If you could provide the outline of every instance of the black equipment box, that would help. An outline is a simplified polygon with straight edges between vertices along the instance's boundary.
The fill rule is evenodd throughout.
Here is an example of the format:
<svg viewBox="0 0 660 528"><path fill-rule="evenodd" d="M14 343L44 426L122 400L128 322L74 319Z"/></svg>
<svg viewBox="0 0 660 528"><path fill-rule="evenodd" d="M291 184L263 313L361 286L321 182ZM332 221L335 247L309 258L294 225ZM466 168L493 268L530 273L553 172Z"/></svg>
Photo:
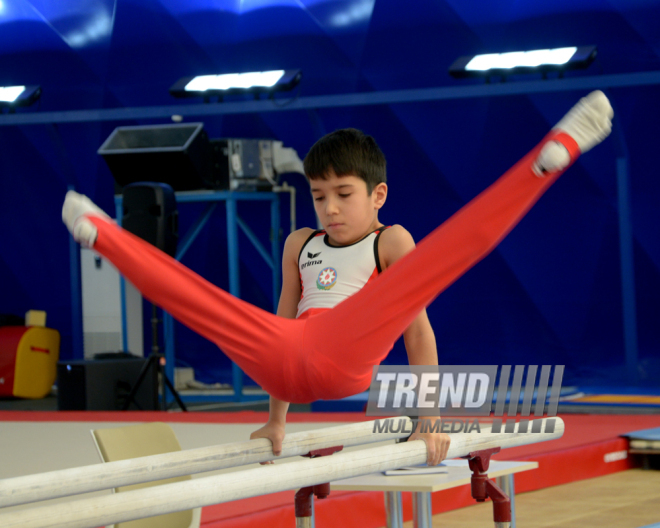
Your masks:
<svg viewBox="0 0 660 528"><path fill-rule="evenodd" d="M201 122L187 124L117 127L97 151L103 157L111 171L116 183L120 188L131 183L148 181L166 183L176 191L193 190L208 188L221 188L226 186L226 182L216 181L214 175L211 144Z"/></svg>
<svg viewBox="0 0 660 528"><path fill-rule="evenodd" d="M142 368L148 360L139 357L127 358L123 357L110 359L60 361L57 365L57 396L58 410L121 410L140 374ZM156 370L149 368L129 409L134 410L158 410L158 387Z"/></svg>

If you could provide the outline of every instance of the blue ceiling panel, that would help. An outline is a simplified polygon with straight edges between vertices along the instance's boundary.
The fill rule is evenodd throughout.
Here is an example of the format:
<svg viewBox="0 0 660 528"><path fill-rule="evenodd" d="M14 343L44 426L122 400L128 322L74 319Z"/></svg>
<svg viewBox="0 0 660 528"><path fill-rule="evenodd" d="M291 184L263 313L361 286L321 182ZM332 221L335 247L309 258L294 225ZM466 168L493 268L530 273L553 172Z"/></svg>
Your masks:
<svg viewBox="0 0 660 528"><path fill-rule="evenodd" d="M49 0L30 0L30 5L43 22L52 28L68 46L76 50L99 46L107 47L113 31L113 23L116 0L78 0L71 4L64 2L53 2Z"/></svg>
<svg viewBox="0 0 660 528"><path fill-rule="evenodd" d="M432 0L419 0L413 9L394 9L394 3L386 1L378 1L375 7L363 60L363 74L376 89L398 89L424 87L443 85L451 81L447 73L449 66L454 59L465 53L466 48L479 47L480 40L469 27L445 2L436 2Z"/></svg>

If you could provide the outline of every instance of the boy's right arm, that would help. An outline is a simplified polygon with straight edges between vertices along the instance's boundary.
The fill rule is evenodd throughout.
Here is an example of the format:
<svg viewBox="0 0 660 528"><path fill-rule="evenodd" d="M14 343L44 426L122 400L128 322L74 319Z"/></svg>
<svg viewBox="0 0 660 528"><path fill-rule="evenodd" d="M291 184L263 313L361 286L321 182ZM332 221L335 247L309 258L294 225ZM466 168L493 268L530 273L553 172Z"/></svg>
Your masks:
<svg viewBox="0 0 660 528"><path fill-rule="evenodd" d="M304 243L314 230L308 228L304 228L291 233L287 238L284 248L282 260L282 288L277 311L278 316L292 319L296 318L301 292L300 277L298 267L298 257ZM267 424L250 435L250 439L261 438L269 438L273 445L273 453L278 456L281 452L282 441L285 435L285 424L289 403L270 396L269 419Z"/></svg>
<svg viewBox="0 0 660 528"><path fill-rule="evenodd" d="M282 287L276 315L291 319L295 319L297 315L298 305L300 301L301 292L300 275L298 267L298 258L303 245L308 238L312 234L313 230L309 228L303 228L292 233L286 238L282 259Z"/></svg>

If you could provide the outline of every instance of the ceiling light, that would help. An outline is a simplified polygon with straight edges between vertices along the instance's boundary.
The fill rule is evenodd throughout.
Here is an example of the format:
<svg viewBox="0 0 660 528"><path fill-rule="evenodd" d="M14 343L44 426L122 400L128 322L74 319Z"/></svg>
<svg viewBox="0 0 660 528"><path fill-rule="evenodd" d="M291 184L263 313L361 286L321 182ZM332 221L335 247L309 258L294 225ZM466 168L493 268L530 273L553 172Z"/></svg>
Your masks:
<svg viewBox="0 0 660 528"><path fill-rule="evenodd" d="M37 100L41 94L41 88L38 86L0 86L0 106L5 107L13 108L17 106L28 106Z"/></svg>
<svg viewBox="0 0 660 528"><path fill-rule="evenodd" d="M301 70L274 70L269 71L200 76L183 78L176 82L170 89L170 93L176 97L192 97L199 96L206 97L214 95L221 96L238 93L252 93L256 94L290 90L298 84L301 78Z"/></svg>
<svg viewBox="0 0 660 528"><path fill-rule="evenodd" d="M595 59L597 52L596 46L586 46L584 47L567 47L561 48L468 56L461 57L454 62L449 70L451 75L456 78L480 76L501 75L510 75L516 73L526 73L558 71L560 72L572 69L584 69Z"/></svg>

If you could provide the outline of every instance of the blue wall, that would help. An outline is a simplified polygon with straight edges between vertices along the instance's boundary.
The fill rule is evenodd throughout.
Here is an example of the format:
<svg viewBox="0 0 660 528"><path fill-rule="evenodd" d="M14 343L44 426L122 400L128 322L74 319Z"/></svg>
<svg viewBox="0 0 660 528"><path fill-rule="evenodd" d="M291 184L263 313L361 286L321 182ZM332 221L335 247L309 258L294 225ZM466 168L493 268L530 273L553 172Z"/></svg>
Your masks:
<svg viewBox="0 0 660 528"><path fill-rule="evenodd" d="M499 2L468 0L422 0L405 4L388 0L246 0L227 2L216 0L0 0L0 84L40 84L44 90L40 103L19 113L176 104L167 90L180 76L277 68L302 68L301 96L475 84L451 79L446 71L455 58L463 54L578 45L598 45L600 58L586 72L569 73L568 78L660 70L660 3L647 0L599 0ZM615 158L618 146L612 137L573 167L496 251L455 284L428 309L437 337L441 364L566 364L569 382L620 382L625 366ZM274 137L304 154L323 131L352 125L374 135L387 156L391 193L381 221L404 225L419 240L526 153L584 92L554 93L318 110L319 126L304 110L203 118L210 137ZM162 120L0 127L0 313L22 313L31 308L48 310L49 324L62 332L62 358L72 357L68 234L58 218L67 183L91 197L106 210L113 211L113 179L96 150L116 126L153 123ZM615 123L629 147L640 383L659 384L660 375L660 234L660 186L653 148L657 148L660 86L610 89L617 113ZM215 216L183 262L222 287L228 287L223 214ZM228 364L215 347L178 325L178 359L195 366L198 378L208 381L227 380ZM255 251L242 251L243 297L267 309L271 304L268 274ZM287 179L300 188L299 225L316 225L302 176ZM266 211L247 205L240 213L265 237ZM405 362L405 351L399 343L387 362ZM182 227L193 218L194 207L186 206Z"/></svg>

